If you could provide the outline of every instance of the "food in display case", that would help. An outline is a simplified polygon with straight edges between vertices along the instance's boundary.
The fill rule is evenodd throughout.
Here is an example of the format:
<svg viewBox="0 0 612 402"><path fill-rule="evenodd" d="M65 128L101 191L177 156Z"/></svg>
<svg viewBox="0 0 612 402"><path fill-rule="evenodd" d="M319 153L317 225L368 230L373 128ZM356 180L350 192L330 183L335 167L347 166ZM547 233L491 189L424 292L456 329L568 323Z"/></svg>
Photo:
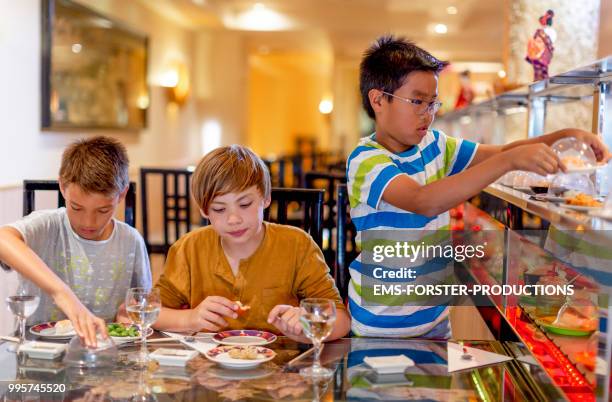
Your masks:
<svg viewBox="0 0 612 402"><path fill-rule="evenodd" d="M596 194L595 187L588 175L576 173L570 174L557 174L553 179L548 190L548 195L551 197L556 197L569 198L577 196L579 194L592 195L592 196Z"/></svg>
<svg viewBox="0 0 612 402"><path fill-rule="evenodd" d="M592 149L588 144L573 137L567 137L555 142L552 146L553 151L556 152L560 159L567 169L567 172L593 172L597 167L597 159Z"/></svg>
<svg viewBox="0 0 612 402"><path fill-rule="evenodd" d="M538 296L535 312L536 316L540 317L555 316L558 312L565 301L565 296L561 294L556 294L554 295L546 295ZM564 276L558 275L549 275L545 276L542 276L536 285L549 286L564 286L568 283Z"/></svg>
<svg viewBox="0 0 612 402"><path fill-rule="evenodd" d="M578 206L595 207L603 207L603 202L596 200L593 196L583 193L579 193L574 196L565 200L566 204Z"/></svg>

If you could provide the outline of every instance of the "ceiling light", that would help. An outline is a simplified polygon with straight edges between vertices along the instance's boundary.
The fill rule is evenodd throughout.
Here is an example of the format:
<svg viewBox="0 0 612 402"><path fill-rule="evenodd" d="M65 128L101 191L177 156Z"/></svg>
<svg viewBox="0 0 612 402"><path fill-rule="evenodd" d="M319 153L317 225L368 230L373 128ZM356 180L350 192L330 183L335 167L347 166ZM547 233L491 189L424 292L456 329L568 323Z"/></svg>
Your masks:
<svg viewBox="0 0 612 402"><path fill-rule="evenodd" d="M228 28L232 29L261 31L272 31L287 30L294 27L295 24L286 16L268 7L261 3L255 3L251 8L241 13L227 14L223 16L224 25Z"/></svg>
<svg viewBox="0 0 612 402"><path fill-rule="evenodd" d="M446 34L448 31L448 29L446 25L441 23L439 23L434 26L434 32L436 32L438 34Z"/></svg>
<svg viewBox="0 0 612 402"><path fill-rule="evenodd" d="M507 77L506 76L506 74L505 70L502 69L497 72L498 77L503 78Z"/></svg>
<svg viewBox="0 0 612 402"><path fill-rule="evenodd" d="M82 49L82 45L78 43L74 43L71 48L72 52L76 54L80 53Z"/></svg>
<svg viewBox="0 0 612 402"><path fill-rule="evenodd" d="M456 15L458 13L458 9L457 8L453 6L448 6L446 10L449 15Z"/></svg>

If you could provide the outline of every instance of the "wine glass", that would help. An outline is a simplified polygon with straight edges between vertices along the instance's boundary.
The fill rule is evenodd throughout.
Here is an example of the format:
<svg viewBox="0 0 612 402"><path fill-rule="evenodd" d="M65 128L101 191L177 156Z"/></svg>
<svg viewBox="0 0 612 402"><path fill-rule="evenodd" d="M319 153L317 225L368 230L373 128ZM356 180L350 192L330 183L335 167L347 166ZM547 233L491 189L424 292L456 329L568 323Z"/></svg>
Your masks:
<svg viewBox="0 0 612 402"><path fill-rule="evenodd" d="M141 337L141 346L140 355L138 360L141 365L146 365L149 360L147 349L146 340L148 328L157 320L161 309L161 301L159 289L155 288L151 289L141 288L130 288L126 295L125 305L128 316L133 323L138 326Z"/></svg>
<svg viewBox="0 0 612 402"><path fill-rule="evenodd" d="M18 286L5 300L9 310L18 318L19 336L19 341L17 351L26 340L26 321L38 308L40 301L40 291L38 287L28 280L20 276Z"/></svg>
<svg viewBox="0 0 612 402"><path fill-rule="evenodd" d="M300 306L302 311L300 319L305 335L312 341L314 349L314 362L312 366L301 369L300 374L305 377L316 378L325 378L333 375L333 371L320 365L320 355L322 342L331 334L336 318L336 307L334 301L329 299L313 298L301 299Z"/></svg>

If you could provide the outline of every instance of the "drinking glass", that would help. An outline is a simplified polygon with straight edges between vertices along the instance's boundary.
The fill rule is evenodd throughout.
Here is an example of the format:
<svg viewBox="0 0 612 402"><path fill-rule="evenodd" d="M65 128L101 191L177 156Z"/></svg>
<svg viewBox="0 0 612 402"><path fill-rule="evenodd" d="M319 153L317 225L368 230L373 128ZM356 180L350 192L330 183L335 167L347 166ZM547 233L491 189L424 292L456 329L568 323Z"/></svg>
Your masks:
<svg viewBox="0 0 612 402"><path fill-rule="evenodd" d="M148 328L157 320L161 309L161 301L159 289L134 288L130 288L126 295L125 305L128 316L133 323L138 326L141 337L141 347L138 361L142 365L146 365L149 360L147 349L146 340Z"/></svg>
<svg viewBox="0 0 612 402"><path fill-rule="evenodd" d="M334 301L329 299L313 298L307 298L300 302L301 311L300 319L305 335L312 341L314 349L314 361L312 366L301 369L300 374L305 377L316 378L325 378L333 375L333 371L321 366L320 361L321 346L323 341L331 334L336 318L336 307Z"/></svg>
<svg viewBox="0 0 612 402"><path fill-rule="evenodd" d="M40 291L38 287L28 280L20 276L17 288L10 292L8 297L5 300L9 310L17 317L19 330L19 342L16 351L26 340L26 321L38 308L40 301Z"/></svg>

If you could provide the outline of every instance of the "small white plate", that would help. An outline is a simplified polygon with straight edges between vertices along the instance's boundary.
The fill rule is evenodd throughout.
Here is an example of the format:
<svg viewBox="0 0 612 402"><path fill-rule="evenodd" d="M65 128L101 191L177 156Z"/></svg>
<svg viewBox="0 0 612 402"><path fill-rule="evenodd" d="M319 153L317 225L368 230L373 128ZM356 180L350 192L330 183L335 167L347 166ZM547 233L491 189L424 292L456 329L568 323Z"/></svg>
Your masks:
<svg viewBox="0 0 612 402"><path fill-rule="evenodd" d="M592 166L588 167L576 167L568 168L565 173L581 173L585 174L594 173L597 169L601 167L602 166Z"/></svg>
<svg viewBox="0 0 612 402"><path fill-rule="evenodd" d="M595 217L604 219L608 220L612 220L612 210L602 208L600 209L590 211L589 215Z"/></svg>
<svg viewBox="0 0 612 402"><path fill-rule="evenodd" d="M123 337L115 336L111 336L112 339L117 343L121 343L140 340L142 338L139 336L129 336ZM151 336L154 332L153 328L148 327L146 335L147 338Z"/></svg>
<svg viewBox="0 0 612 402"><path fill-rule="evenodd" d="M244 359L236 359L229 356L229 351L233 349L243 349L248 346L219 346L208 351L204 354L208 359L219 364L224 367L235 369L244 369L253 368L265 362L272 360L277 355L273 350L260 346L252 346L257 348L258 354L257 359L250 360Z"/></svg>
<svg viewBox="0 0 612 402"><path fill-rule="evenodd" d="M50 360L54 359L62 354L66 349L67 344L62 344L46 342L30 341L32 342L27 342L20 346L19 351L27 354L30 358L37 359L46 359Z"/></svg>
<svg viewBox="0 0 612 402"><path fill-rule="evenodd" d="M194 350L177 349L165 348L160 348L148 355L153 359L157 360L161 365L174 366L185 366L189 360L193 358L198 355L198 352Z"/></svg>
<svg viewBox="0 0 612 402"><path fill-rule="evenodd" d="M30 327L29 332L33 335L49 339L69 339L75 336L76 332L73 330L66 333L58 334L56 332L55 326L57 322L55 321L34 325Z"/></svg>
<svg viewBox="0 0 612 402"><path fill-rule="evenodd" d="M550 202L555 202L564 203L566 199L565 197L545 194L538 194L534 196L535 199L539 201Z"/></svg>
<svg viewBox="0 0 612 402"><path fill-rule="evenodd" d="M213 341L220 344L238 346L252 345L253 346L257 345L259 346L269 344L275 342L277 338L276 335L266 331L254 330L227 330L215 334L212 338Z"/></svg>
<svg viewBox="0 0 612 402"><path fill-rule="evenodd" d="M414 361L402 354L402 355L389 356L371 357L364 357L364 363L373 369L379 374L384 374L403 373L407 368L415 365Z"/></svg>

